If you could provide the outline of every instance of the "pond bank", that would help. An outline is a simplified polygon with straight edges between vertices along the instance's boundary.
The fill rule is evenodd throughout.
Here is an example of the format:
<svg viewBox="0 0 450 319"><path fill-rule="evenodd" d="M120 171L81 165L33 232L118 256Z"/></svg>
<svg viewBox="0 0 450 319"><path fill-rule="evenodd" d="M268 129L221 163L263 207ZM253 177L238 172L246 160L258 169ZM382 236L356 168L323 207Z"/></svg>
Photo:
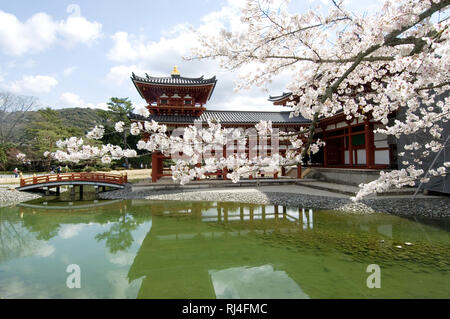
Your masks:
<svg viewBox="0 0 450 319"><path fill-rule="evenodd" d="M11 205L35 199L42 197L41 195L35 193L23 192L8 188L0 188L0 207L8 206Z"/></svg>
<svg viewBox="0 0 450 319"><path fill-rule="evenodd" d="M239 188L231 188L210 190L158 191L146 191L132 192L129 184L125 189L99 194L102 199L137 199L160 200L197 201L210 201L237 202L259 204L273 204L287 206L301 206L307 208L338 210L346 213L369 214L381 212L407 217L450 218L450 197L418 196L413 202L410 196L391 196L370 198L354 204L347 195L324 191L301 186L278 186Z"/></svg>

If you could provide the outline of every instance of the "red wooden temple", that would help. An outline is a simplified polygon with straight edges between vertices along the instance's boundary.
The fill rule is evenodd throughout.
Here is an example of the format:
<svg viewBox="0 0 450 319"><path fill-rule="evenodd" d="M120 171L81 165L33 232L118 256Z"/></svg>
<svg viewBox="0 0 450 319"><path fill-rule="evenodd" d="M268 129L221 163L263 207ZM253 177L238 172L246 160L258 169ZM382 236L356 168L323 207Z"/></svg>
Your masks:
<svg viewBox="0 0 450 319"><path fill-rule="evenodd" d="M244 129L252 127L261 120L272 121L273 127L285 132L294 132L303 127L309 127L310 121L302 117L289 117L291 111L266 112L250 111L228 111L208 110L205 106L212 94L217 81L215 77L206 79L202 76L196 78L182 77L175 66L170 77L137 76L133 73L131 79L142 98L146 100L150 116L146 118L134 114L131 120L139 122L154 120L159 123L167 126L169 135L176 127L186 127L200 121L206 127L208 120L220 121L223 127L240 127ZM319 125L315 138L320 138L326 142L326 146L316 154L312 155L308 162L310 166L347 168L387 168L394 162L393 157L395 144L389 144L385 135L375 134L372 131L382 125L368 118L366 120L354 119L347 121L344 114L338 114L333 117L320 120ZM152 181L155 182L163 176L170 176L170 173L164 173L163 161L165 157L159 152L154 152L152 156ZM270 96L269 100L274 104L287 106L287 102L291 100L291 93L284 93L279 96ZM289 142L279 141L279 151L282 155L287 150ZM210 174L226 179L226 171ZM301 167L297 166L297 177L301 178ZM285 174L286 169L282 168L281 175ZM274 172L274 177L278 178L278 172Z"/></svg>
<svg viewBox="0 0 450 319"><path fill-rule="evenodd" d="M389 140L386 135L375 133L373 130L384 126L380 123L373 120L370 114L366 114L366 119L353 118L347 121L345 113L339 113L332 117L320 119L318 125L316 132L315 137L325 141L326 145L321 149L319 153L312 156L310 164L326 167L355 168L383 169L388 168L396 161L394 157L396 154L396 144ZM288 102L297 99L290 93L284 93L279 96L270 96L268 101L272 101L274 105L280 105L287 106Z"/></svg>

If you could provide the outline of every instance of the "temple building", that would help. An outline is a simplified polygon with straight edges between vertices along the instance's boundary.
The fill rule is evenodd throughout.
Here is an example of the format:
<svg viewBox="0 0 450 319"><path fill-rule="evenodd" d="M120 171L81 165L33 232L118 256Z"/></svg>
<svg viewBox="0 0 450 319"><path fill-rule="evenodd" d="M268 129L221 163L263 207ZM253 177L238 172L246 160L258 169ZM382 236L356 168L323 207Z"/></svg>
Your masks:
<svg viewBox="0 0 450 319"><path fill-rule="evenodd" d="M375 129L383 127L381 123L373 120L370 114L366 114L366 119L354 118L348 121L345 114L341 112L332 117L320 119L316 131L315 137L325 141L326 145L316 154L311 158L311 164L327 167L357 168L380 169L390 168L396 161L396 144L389 140L386 135L378 133L373 133ZM280 105L287 106L288 101L295 101L296 97L291 97L293 94L284 92L281 96L270 96L269 99L275 105Z"/></svg>
<svg viewBox="0 0 450 319"><path fill-rule="evenodd" d="M248 111L208 110L206 105L214 90L217 81L216 77L206 78L202 76L197 78L182 77L176 66L169 77L138 76L133 73L131 79L142 98L148 103L147 108L151 115L147 118L135 114L131 121L141 122L153 120L167 126L169 134L175 128L188 126L199 120L205 127L208 120L219 121L223 127L239 127L245 129L252 127L261 120L272 121L272 127L285 132L293 132L310 125L311 121L302 117L290 117L291 110L274 112ZM368 116L366 120L354 119L348 121L343 113L320 120L315 137L324 140L327 144L316 154L312 155L308 162L308 166L321 167L346 168L382 169L391 167L395 161L395 144L390 144L385 135L372 132L382 124L374 121ZM163 155L155 152L152 156L152 181L155 182L162 177L171 175L163 171ZM286 105L291 99L291 93L284 93L279 96L270 96L269 100L275 105ZM279 151L282 155L287 150L289 142L280 142ZM301 167L297 167L295 177L301 178ZM213 174L226 179L226 171ZM285 175L286 171L284 167L281 171L281 176ZM274 172L274 178L278 178L278 172Z"/></svg>

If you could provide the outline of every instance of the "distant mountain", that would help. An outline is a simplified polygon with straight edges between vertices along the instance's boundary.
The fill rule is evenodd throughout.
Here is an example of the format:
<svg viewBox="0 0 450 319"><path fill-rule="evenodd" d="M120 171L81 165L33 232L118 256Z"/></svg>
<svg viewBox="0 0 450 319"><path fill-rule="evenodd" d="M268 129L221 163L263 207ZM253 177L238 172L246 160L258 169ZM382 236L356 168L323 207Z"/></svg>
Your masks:
<svg viewBox="0 0 450 319"><path fill-rule="evenodd" d="M100 109L82 108L66 108L62 109L55 110L60 113L64 123L71 126L75 126L87 131L91 129L96 125L102 124L102 119L96 112Z"/></svg>
<svg viewBox="0 0 450 319"><path fill-rule="evenodd" d="M96 125L103 124L102 118L98 114L99 109L83 108L68 108L58 109L54 110L59 113L64 124L82 129L84 131L88 131ZM22 117L18 123L15 127L12 135L9 141L15 143L22 143L24 138L25 128L29 123L39 120L39 113L36 111L29 111L24 113L26 114L19 113L16 115ZM9 117L8 120L11 121L15 121L14 117Z"/></svg>

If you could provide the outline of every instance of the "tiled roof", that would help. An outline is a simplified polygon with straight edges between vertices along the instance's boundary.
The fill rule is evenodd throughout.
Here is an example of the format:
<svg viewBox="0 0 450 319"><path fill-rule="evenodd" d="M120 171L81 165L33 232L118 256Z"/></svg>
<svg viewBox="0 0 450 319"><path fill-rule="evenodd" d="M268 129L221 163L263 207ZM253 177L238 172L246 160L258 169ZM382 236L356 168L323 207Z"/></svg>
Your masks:
<svg viewBox="0 0 450 319"><path fill-rule="evenodd" d="M151 84L168 85L200 85L215 84L217 81L215 76L208 79L204 79L203 76L196 78L182 77L178 75L172 75L169 77L153 77L148 75L147 73L145 77L138 76L133 73L131 78L133 81L137 81Z"/></svg>
<svg viewBox="0 0 450 319"><path fill-rule="evenodd" d="M240 111L227 111L205 110L200 117L191 116L171 115L150 115L147 119L137 114L133 114L132 119L149 121L154 120L157 122L166 123L193 123L197 120L198 121L207 122L207 119L219 121L222 123L255 124L262 120L268 121L272 121L272 123L285 124L293 124L309 123L310 121L300 116L289 118L291 111L275 112Z"/></svg>
<svg viewBox="0 0 450 319"><path fill-rule="evenodd" d="M291 96L293 94L290 92L283 92L283 94L278 96L269 96L269 99L268 100L272 102L275 102L283 100L286 98Z"/></svg>

